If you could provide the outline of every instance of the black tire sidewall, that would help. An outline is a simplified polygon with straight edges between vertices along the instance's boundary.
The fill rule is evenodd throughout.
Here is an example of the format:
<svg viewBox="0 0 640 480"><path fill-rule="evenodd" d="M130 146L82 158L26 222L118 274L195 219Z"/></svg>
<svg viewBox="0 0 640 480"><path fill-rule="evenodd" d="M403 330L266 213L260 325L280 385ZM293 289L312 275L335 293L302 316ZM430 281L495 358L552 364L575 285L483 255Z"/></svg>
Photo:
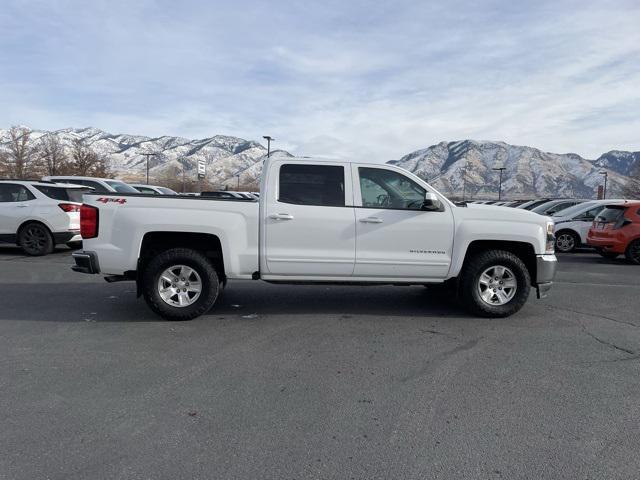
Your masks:
<svg viewBox="0 0 640 480"><path fill-rule="evenodd" d="M19 244L23 250L27 255L34 256L41 256L46 255L52 252L54 248L54 243L53 238L50 232L47 227L39 223L29 223L20 228L19 239ZM32 228L36 228L40 229L44 233L47 240L45 246L41 250L33 251L29 251L24 245L25 236L27 231Z"/></svg>
<svg viewBox="0 0 640 480"><path fill-rule="evenodd" d="M218 276L213 266L204 255L197 251L188 249L172 249L159 254L147 264L142 273L143 287L143 294L148 305L157 314L168 320L189 320L206 313L213 305L217 299L220 288ZM161 298L157 288L159 277L165 270L174 265L185 265L194 269L201 278L202 290L199 298L194 304L184 307L175 307L168 304Z"/></svg>
<svg viewBox="0 0 640 480"><path fill-rule="evenodd" d="M527 300L531 289L529 272L523 262L512 253L504 251L487 251L476 255L464 269L462 284L462 295L466 305L475 314L485 317L506 317L520 310ZM477 287L480 275L487 269L498 264L507 267L514 273L517 283L517 289L513 298L506 305L488 305L481 297Z"/></svg>
<svg viewBox="0 0 640 480"><path fill-rule="evenodd" d="M640 265L640 259L633 258L631 251L633 246L638 244L639 242L640 244L640 239L636 239L629 243L625 252L625 256L629 262L630 262L636 265Z"/></svg>

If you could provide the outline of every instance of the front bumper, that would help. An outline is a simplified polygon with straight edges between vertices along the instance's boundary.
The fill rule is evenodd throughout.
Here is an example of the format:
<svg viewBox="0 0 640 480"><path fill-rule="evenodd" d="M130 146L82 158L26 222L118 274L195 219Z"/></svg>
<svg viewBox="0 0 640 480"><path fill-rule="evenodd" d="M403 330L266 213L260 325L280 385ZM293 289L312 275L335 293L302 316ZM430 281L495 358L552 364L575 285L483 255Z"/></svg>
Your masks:
<svg viewBox="0 0 640 480"><path fill-rule="evenodd" d="M547 292L551 289L557 268L557 257L553 254L536 255L536 272L535 287L537 291L537 295L538 299L546 297Z"/></svg>
<svg viewBox="0 0 640 480"><path fill-rule="evenodd" d="M74 271L82 273L91 274L96 274L100 273L100 270L97 256L95 252L86 251L82 251L73 253L72 256L76 264L71 267Z"/></svg>

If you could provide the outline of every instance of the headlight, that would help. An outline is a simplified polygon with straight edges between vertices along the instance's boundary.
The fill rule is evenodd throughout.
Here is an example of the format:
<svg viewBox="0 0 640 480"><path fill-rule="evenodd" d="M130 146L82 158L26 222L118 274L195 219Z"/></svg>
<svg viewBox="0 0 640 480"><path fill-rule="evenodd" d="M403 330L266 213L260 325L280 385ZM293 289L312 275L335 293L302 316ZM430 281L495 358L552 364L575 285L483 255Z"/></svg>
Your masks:
<svg viewBox="0 0 640 480"><path fill-rule="evenodd" d="M555 245L554 226L554 221L549 221L551 222L547 222L546 237L546 245L545 254L554 254Z"/></svg>

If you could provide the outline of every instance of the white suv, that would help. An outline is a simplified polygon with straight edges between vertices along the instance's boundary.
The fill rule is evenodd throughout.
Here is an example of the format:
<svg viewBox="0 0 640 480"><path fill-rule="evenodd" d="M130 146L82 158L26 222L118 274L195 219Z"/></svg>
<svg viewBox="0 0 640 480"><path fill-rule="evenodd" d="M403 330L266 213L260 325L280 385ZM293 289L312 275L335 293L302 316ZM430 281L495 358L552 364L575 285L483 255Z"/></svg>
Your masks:
<svg viewBox="0 0 640 480"><path fill-rule="evenodd" d="M36 256L45 255L51 252L56 244L66 244L71 248L81 247L80 224L80 209L83 193L90 190L85 187L74 185L56 184L48 182L17 180L0 180L0 242L7 242L20 245L26 254Z"/></svg>
<svg viewBox="0 0 640 480"><path fill-rule="evenodd" d="M42 180L58 183L62 183L80 185L91 187L94 193L140 193L134 188L128 184L118 180L94 177L78 176L45 176Z"/></svg>

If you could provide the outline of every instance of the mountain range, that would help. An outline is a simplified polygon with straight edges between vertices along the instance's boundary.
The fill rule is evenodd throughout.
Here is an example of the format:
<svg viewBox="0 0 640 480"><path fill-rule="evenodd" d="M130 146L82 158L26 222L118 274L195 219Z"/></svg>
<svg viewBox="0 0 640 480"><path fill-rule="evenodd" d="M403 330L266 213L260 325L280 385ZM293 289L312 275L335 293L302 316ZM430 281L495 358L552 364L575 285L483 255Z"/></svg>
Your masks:
<svg viewBox="0 0 640 480"><path fill-rule="evenodd" d="M494 168L503 167L502 190L504 198L518 198L542 196L564 196L592 198L603 179L602 170L608 174L608 197L619 196L631 173L640 160L640 152L610 151L593 160L584 158L574 153L559 154L545 152L532 147L511 145L503 142L464 140L452 142L443 142L408 154L399 159L387 162L406 169L425 179L446 195L459 197L465 189L467 198L496 198L500 176ZM80 139L100 154L108 158L115 176L128 181L141 181L146 175L146 153L154 154L149 157L150 177L154 182L184 174L194 178L199 159L206 161L208 182L218 187L234 187L239 179L244 186L257 183L267 150L260 142L229 136L217 135L202 139L192 139L170 136L152 137L124 134L112 134L96 128L69 128L55 131L32 130L30 142L34 147L43 137L54 135L69 152L74 141ZM0 129L0 150L6 148L8 130ZM272 156L291 156L287 151L273 150Z"/></svg>

